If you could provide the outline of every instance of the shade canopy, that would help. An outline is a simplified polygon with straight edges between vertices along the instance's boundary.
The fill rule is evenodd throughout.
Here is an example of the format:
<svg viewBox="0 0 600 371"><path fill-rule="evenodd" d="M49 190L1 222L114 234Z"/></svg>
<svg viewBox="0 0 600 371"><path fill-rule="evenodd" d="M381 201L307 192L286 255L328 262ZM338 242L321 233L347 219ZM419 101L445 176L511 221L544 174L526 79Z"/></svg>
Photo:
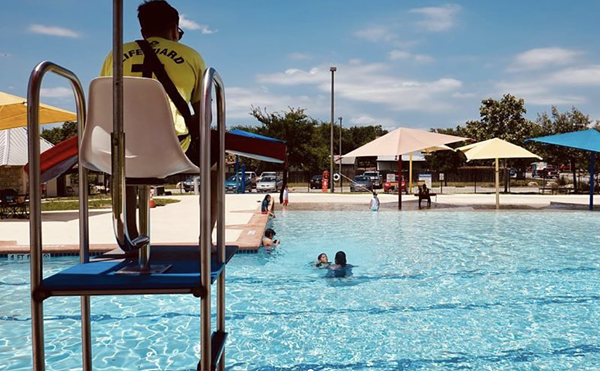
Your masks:
<svg viewBox="0 0 600 371"><path fill-rule="evenodd" d="M594 129L585 130L530 139L526 141L531 141L562 146L583 150L590 151L590 193L589 210L593 210L594 198L594 176L595 152L600 152L600 132Z"/></svg>
<svg viewBox="0 0 600 371"><path fill-rule="evenodd" d="M22 127L27 125L27 100L23 98L6 93L0 91L0 130L13 128ZM54 123L68 121L73 121L77 118L76 114L65 110L44 104L40 104L39 115L39 123L42 124Z"/></svg>
<svg viewBox="0 0 600 371"><path fill-rule="evenodd" d="M348 153L342 157L388 156L397 156L445 144L469 140L468 138L430 132L422 130L405 128L399 128L366 144Z"/></svg>
<svg viewBox="0 0 600 371"><path fill-rule="evenodd" d="M27 128L21 127L7 130L0 130L0 166L24 166L28 161L28 135ZM43 151L50 149L53 145L45 139L40 138L40 150Z"/></svg>
<svg viewBox="0 0 600 371"><path fill-rule="evenodd" d="M498 138L488 140L457 148L456 150L464 153L467 157L467 161L476 160L495 159L495 164L496 209L499 209L499 159L516 158L536 158L541 160L542 158L521 147Z"/></svg>
<svg viewBox="0 0 600 371"><path fill-rule="evenodd" d="M507 158L536 158L541 160L541 157L521 147L498 138L492 139L480 142L457 148L456 150L464 153L467 157L467 161L488 159Z"/></svg>
<svg viewBox="0 0 600 371"><path fill-rule="evenodd" d="M442 144L443 145L434 146L426 148L421 150L421 152L426 153L431 153L439 151L455 151L454 149L446 145Z"/></svg>
<svg viewBox="0 0 600 371"><path fill-rule="evenodd" d="M596 152L600 152L600 132L594 129L588 129L590 130L585 130L548 136L530 139L526 141L532 141L562 146Z"/></svg>

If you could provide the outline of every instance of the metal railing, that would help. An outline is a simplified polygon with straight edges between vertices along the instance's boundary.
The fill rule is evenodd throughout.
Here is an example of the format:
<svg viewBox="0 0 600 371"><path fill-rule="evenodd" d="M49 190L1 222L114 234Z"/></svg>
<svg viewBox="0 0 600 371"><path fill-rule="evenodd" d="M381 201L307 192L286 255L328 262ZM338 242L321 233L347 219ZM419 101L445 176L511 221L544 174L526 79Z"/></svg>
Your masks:
<svg viewBox="0 0 600 371"><path fill-rule="evenodd" d="M43 316L43 298L38 294L43 278L42 253L41 198L40 189L40 145L39 124L40 90L43 78L49 71L69 80L75 96L77 112L79 143L80 145L85 123L85 99L82 85L74 73L47 60L38 64L33 70L30 76L28 88L28 140L30 204L30 256L31 278L32 333L33 371L45 371ZM89 242L87 170L79 165L79 216L80 262L85 263L89 261ZM89 318L90 310L89 296L81 296L83 364L83 371L91 371L91 335Z"/></svg>
<svg viewBox="0 0 600 371"><path fill-rule="evenodd" d="M212 194L211 181L203 181L200 197L200 235L199 239L200 257L201 284L207 292L201 301L201 352L200 371L210 371L212 363L211 356L211 253L212 239L211 198L216 196L217 250L217 258L219 263L225 263L225 187L225 132L226 126L225 111L225 96L224 85L220 76L213 68L208 68L203 75L202 86L202 98L200 110L200 137L201 143L200 166L200 179L210 180L211 164L210 156L211 152L212 88L214 84L216 94L218 141L219 145L216 180L216 195ZM217 331L225 333L225 270L222 271L217 280ZM221 355L218 370L223 371L225 364L224 355Z"/></svg>

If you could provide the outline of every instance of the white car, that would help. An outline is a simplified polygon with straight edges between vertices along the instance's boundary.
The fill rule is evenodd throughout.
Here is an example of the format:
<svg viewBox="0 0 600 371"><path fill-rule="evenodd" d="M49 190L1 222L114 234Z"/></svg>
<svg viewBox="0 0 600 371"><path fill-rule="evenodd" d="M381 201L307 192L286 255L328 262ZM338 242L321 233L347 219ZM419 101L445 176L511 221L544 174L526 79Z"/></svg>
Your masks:
<svg viewBox="0 0 600 371"><path fill-rule="evenodd" d="M257 181L259 181L263 179L264 178L277 178L277 172L271 171L266 172L266 171L261 173L260 177L257 178Z"/></svg>
<svg viewBox="0 0 600 371"><path fill-rule="evenodd" d="M258 183L257 181L257 186L256 188L257 192L276 192L280 190L283 182L278 177L270 176L264 176Z"/></svg>

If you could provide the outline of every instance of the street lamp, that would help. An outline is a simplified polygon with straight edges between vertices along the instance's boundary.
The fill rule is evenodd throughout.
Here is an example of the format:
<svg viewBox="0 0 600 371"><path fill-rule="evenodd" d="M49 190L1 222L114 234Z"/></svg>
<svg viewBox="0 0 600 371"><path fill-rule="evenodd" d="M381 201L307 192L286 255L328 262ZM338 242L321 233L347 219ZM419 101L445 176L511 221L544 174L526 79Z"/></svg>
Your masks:
<svg viewBox="0 0 600 371"><path fill-rule="evenodd" d="M343 192L342 181L342 157L341 159L342 153L342 123L343 117L339 117L340 128L339 133L339 164L340 184L340 192Z"/></svg>
<svg viewBox="0 0 600 371"><path fill-rule="evenodd" d="M331 122L330 135L330 169L329 182L331 185L331 193L335 192L334 191L333 175L334 165L334 147L333 149L334 142L333 137L334 139L334 74L338 68L335 67L330 67L331 77L331 119L330 124Z"/></svg>

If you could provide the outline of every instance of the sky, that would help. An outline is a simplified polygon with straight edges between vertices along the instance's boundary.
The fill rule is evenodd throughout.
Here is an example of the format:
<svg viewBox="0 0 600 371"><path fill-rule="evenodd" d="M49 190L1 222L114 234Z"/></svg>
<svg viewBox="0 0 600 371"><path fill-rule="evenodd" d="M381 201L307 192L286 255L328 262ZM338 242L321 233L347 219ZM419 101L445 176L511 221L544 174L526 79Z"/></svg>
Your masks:
<svg viewBox="0 0 600 371"><path fill-rule="evenodd" d="M180 11L180 27L186 32L181 42L199 50L208 65L218 70L225 83L228 126L259 124L249 113L254 105L270 112L283 112L290 107L304 108L309 116L324 121L331 119L331 67L335 66L335 118L343 117L343 126L381 125L385 128L407 127L423 129L453 127L478 118L481 99L499 98L508 93L524 99L528 118L535 119L538 113L549 112L553 104L563 111L576 107L593 119L600 119L600 71L598 37L600 33L600 1L590 0L471 1L327 0L279 1L271 0L225 0L221 1L171 0L171 4ZM0 0L0 91L26 97L29 74L39 61L50 60L76 73L86 90L90 81L98 75L103 61L112 46L112 2L108 0ZM66 80L49 75L42 86L42 102L74 111L73 95ZM140 38L136 9L141 1L124 0L124 41Z"/></svg>

